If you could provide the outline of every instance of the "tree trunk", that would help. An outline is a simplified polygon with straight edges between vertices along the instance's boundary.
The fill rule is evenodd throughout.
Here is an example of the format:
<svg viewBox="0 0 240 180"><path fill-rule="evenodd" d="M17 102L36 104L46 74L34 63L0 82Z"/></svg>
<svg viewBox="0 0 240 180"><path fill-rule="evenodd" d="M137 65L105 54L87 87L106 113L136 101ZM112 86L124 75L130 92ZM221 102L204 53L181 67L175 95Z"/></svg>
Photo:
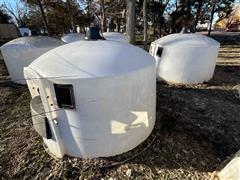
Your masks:
<svg viewBox="0 0 240 180"><path fill-rule="evenodd" d="M199 2L197 10L195 22L194 29L195 33L197 31L197 27L200 15L203 2L203 0L199 0Z"/></svg>
<svg viewBox="0 0 240 180"><path fill-rule="evenodd" d="M105 0L101 0L100 2L101 6L101 26L102 32L106 32L107 31L106 20L105 4Z"/></svg>
<svg viewBox="0 0 240 180"><path fill-rule="evenodd" d="M210 25L208 32L208 36L212 35L211 34L212 25L214 16L216 3L214 2L213 1L212 11L211 12Z"/></svg>
<svg viewBox="0 0 240 180"><path fill-rule="evenodd" d="M127 21L126 26L126 30L129 40L129 41L131 44L135 44L136 43L135 34L136 18L136 14L135 10L136 0L127 0L127 10L126 23Z"/></svg>
<svg viewBox="0 0 240 180"><path fill-rule="evenodd" d="M52 34L50 29L48 25L47 19L46 18L45 13L43 9L43 7L40 0L37 0L39 6L43 19L45 28L46 28L48 36L51 36Z"/></svg>
<svg viewBox="0 0 240 180"><path fill-rule="evenodd" d="M183 24L182 28L181 33L186 33L190 32L190 24L189 20L190 21L189 17L191 13L191 1L189 0L187 1L183 1L184 3L180 4L184 7L182 7L182 11L186 14L185 15L183 19Z"/></svg>
<svg viewBox="0 0 240 180"><path fill-rule="evenodd" d="M117 17L116 21L117 27L117 32L121 32L120 31L121 22L119 18Z"/></svg>
<svg viewBox="0 0 240 180"><path fill-rule="evenodd" d="M89 28L91 25L91 12L90 14L91 7L90 9L91 1L89 0L87 2L87 16L89 20L87 21L88 23Z"/></svg>
<svg viewBox="0 0 240 180"><path fill-rule="evenodd" d="M144 0L143 3L143 14L144 28L144 49L147 50L147 43L148 39L147 30L147 0Z"/></svg>
<svg viewBox="0 0 240 180"><path fill-rule="evenodd" d="M72 7L71 0L67 0L66 2L69 15L71 25L72 29L73 32L77 32L75 21L74 16L72 12Z"/></svg>

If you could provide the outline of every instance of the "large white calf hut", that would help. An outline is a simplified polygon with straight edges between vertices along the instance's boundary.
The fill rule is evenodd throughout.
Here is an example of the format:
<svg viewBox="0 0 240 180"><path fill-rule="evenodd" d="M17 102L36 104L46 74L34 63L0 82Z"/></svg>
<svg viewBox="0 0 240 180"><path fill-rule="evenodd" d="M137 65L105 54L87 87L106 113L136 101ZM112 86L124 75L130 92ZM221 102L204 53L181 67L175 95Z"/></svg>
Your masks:
<svg viewBox="0 0 240 180"><path fill-rule="evenodd" d="M23 69L26 65L27 66L37 58L48 51L54 48L64 44L64 43L57 39L45 36L38 36L36 37L23 37L15 39L1 46L1 51L8 71L11 77L11 79L17 83L22 84L26 84L26 81L24 80Z"/></svg>
<svg viewBox="0 0 240 180"><path fill-rule="evenodd" d="M28 80L28 84L32 97L31 106L34 126L37 131L43 138L50 152L56 156L61 157L65 154L70 156L87 158L113 156L131 150L145 140L151 132L154 126L155 121L156 89L156 76L154 58L141 49L125 43L103 40L93 41L92 40L71 43L60 47L48 52L37 59L24 70L25 76ZM48 113L41 113L44 111Z"/></svg>
<svg viewBox="0 0 240 180"><path fill-rule="evenodd" d="M103 34L104 38L106 38L108 40L121 42L126 43L128 43L128 39L127 36L124 35L118 32L104 32Z"/></svg>
<svg viewBox="0 0 240 180"><path fill-rule="evenodd" d="M61 38L62 41L66 43L70 43L83 40L85 39L85 34L77 33L70 33L63 35Z"/></svg>
<svg viewBox="0 0 240 180"><path fill-rule="evenodd" d="M154 56L156 61L157 78L162 79L166 81L174 83L191 84L201 83L210 80L213 76L214 72L218 55L220 44L216 41L206 36L195 34L172 34L152 42L150 49L150 54Z"/></svg>

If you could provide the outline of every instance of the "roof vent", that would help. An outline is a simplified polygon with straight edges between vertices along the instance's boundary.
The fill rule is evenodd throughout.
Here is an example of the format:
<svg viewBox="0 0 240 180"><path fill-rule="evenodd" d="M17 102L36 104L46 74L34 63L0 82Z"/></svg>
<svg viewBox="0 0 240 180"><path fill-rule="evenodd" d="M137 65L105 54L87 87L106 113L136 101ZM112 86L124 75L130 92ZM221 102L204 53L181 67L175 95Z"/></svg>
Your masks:
<svg viewBox="0 0 240 180"><path fill-rule="evenodd" d="M105 39L100 33L100 28L95 26L96 27L90 27L86 35L87 35L87 40L105 40Z"/></svg>

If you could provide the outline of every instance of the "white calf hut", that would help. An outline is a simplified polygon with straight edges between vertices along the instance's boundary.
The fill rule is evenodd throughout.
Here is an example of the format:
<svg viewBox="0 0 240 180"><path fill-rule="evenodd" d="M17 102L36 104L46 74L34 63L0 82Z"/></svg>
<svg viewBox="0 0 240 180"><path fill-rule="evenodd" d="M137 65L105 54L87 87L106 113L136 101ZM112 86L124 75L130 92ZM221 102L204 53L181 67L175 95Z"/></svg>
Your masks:
<svg viewBox="0 0 240 180"><path fill-rule="evenodd" d="M231 159L231 160L226 166L219 170L213 172L212 177L211 176L210 180L239 180L240 178L240 151L238 151L234 157L228 157L233 159ZM226 160L227 161L230 159Z"/></svg>
<svg viewBox="0 0 240 180"><path fill-rule="evenodd" d="M66 43L70 43L83 40L85 39L85 34L77 33L70 33L63 35L61 38L62 41Z"/></svg>
<svg viewBox="0 0 240 180"><path fill-rule="evenodd" d="M152 42L150 49L150 54L154 56L156 61L157 74L157 78L162 79L166 81L174 83L191 84L201 83L210 80L213 76L214 72L218 55L220 44L216 41L206 36L195 34L172 34Z"/></svg>
<svg viewBox="0 0 240 180"><path fill-rule="evenodd" d="M11 79L17 83L22 84L26 84L26 81L24 80L23 69L26 65L27 66L37 58L48 51L54 48L64 44L64 43L57 39L45 36L38 36L36 37L23 37L15 39L1 46L1 51L8 71L11 77Z"/></svg>
<svg viewBox="0 0 240 180"><path fill-rule="evenodd" d="M108 40L121 42L126 43L128 43L128 39L127 36L124 35L120 33L116 32L104 32L103 34L104 38L106 38Z"/></svg>
<svg viewBox="0 0 240 180"><path fill-rule="evenodd" d="M154 58L140 48L125 43L103 40L93 41L92 40L71 43L60 47L48 52L40 57L24 69L25 78L33 80L28 80L28 86L32 96L31 106L33 117L33 123L36 130L42 137L50 152L56 156L61 157L65 154L70 156L87 158L113 156L131 150L145 140L151 132L154 126L155 121L156 89L155 63Z"/></svg>

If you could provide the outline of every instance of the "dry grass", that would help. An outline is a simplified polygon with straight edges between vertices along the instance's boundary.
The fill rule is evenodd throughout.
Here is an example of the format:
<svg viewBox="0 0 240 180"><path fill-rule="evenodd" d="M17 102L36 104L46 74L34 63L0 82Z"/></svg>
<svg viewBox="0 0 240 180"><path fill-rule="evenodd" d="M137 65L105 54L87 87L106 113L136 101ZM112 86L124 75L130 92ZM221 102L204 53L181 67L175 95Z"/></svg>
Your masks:
<svg viewBox="0 0 240 180"><path fill-rule="evenodd" d="M20 179L24 178L29 179L40 179L44 178L51 179L66 178L77 179L191 179L208 179L213 171L230 155L240 149L240 123L239 119L240 115L240 102L237 98L237 91L233 89L240 83L240 45L223 45L220 52L218 64L215 74L214 79L208 83L194 86L184 86L158 83L157 88L157 119L155 128L152 134L145 142L135 149L125 154L109 158L102 158L87 160L65 157L61 160L55 160L47 154L43 147L41 139L33 129L31 122L29 106L30 97L27 87L18 85L11 83L0 83L0 177L3 179ZM0 80L9 78L2 59L0 61ZM148 144L149 148L143 151ZM136 154L136 158L131 158Z"/></svg>

